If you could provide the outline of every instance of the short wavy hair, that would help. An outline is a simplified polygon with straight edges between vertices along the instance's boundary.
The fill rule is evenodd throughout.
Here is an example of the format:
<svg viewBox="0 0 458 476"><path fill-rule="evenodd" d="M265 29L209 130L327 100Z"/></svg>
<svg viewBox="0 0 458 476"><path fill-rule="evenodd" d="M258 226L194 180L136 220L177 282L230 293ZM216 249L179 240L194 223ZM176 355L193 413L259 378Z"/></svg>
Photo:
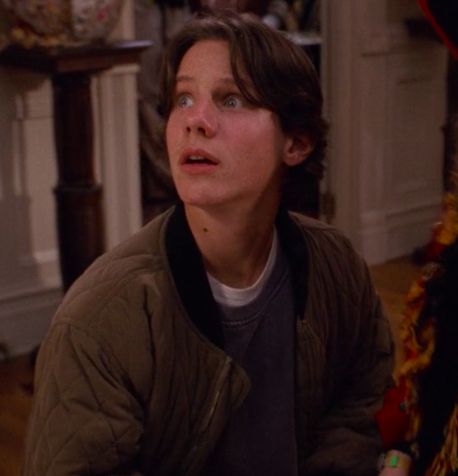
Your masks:
<svg viewBox="0 0 458 476"><path fill-rule="evenodd" d="M244 98L253 105L266 108L276 113L284 132L295 134L307 134L315 149L299 167L321 177L323 168L322 164L326 146L327 124L323 117L323 98L317 73L306 52L287 38L284 34L269 27L252 15L240 15L232 12L222 11L218 13L202 13L189 21L172 39L167 47L162 66L161 77L160 111L167 120L171 110L177 71L186 52L197 42L212 39L226 41L229 46L231 66L234 79ZM247 85L246 77L251 82Z"/></svg>

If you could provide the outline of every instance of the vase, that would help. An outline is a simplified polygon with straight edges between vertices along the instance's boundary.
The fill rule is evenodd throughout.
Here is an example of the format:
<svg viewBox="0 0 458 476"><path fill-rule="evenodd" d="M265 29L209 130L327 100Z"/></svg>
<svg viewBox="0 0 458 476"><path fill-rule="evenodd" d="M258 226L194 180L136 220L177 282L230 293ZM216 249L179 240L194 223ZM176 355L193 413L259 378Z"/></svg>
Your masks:
<svg viewBox="0 0 458 476"><path fill-rule="evenodd" d="M13 18L13 26L12 30L16 29L16 39L36 37L38 43L46 44L47 43L67 46L93 43L104 39L112 29L120 15L124 0L0 0L4 5ZM18 30L22 31L22 35L17 33Z"/></svg>

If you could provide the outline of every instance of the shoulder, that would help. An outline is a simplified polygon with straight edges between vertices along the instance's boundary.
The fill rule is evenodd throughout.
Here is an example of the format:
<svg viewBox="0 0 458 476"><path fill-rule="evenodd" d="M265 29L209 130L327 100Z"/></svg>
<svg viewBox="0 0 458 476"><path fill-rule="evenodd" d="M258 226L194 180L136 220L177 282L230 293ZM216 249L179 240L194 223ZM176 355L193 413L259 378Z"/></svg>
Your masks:
<svg viewBox="0 0 458 476"><path fill-rule="evenodd" d="M348 238L339 230L333 226L326 223L320 220L316 219L294 212L288 212L290 217L295 224L299 227L307 241L311 243L329 244L331 246L354 249L353 248Z"/></svg>
<svg viewBox="0 0 458 476"><path fill-rule="evenodd" d="M46 387L51 379L67 382L80 397L89 398L93 391L97 392L108 383L110 388L129 386L145 401L152 385L154 337L150 318L163 300L168 299L167 295L172 287L167 276L167 266L163 244L169 212L151 222L130 238L95 261L74 284L67 293L57 311L47 335L42 343L37 364L37 382ZM122 395L117 390L111 395Z"/></svg>
<svg viewBox="0 0 458 476"><path fill-rule="evenodd" d="M133 324L132 320L136 319L143 306L146 284L151 282L161 275L167 274L167 263L164 242L165 231L170 210L148 224L131 237L97 259L72 286L66 294L53 320L53 326L63 322L74 325L87 331L94 330L107 325L107 315L111 321L123 320L123 327Z"/></svg>
<svg viewBox="0 0 458 476"><path fill-rule="evenodd" d="M301 232L308 256L308 270L307 291L308 303L306 324L311 325L316 334L322 336L322 341L330 343L329 348L341 350L332 354L338 359L346 355L353 355L352 351L358 347L361 354L375 356L377 352L388 355L392 354L393 349L389 325L384 315L366 263L342 232L329 225L310 218L295 214L289 214ZM338 365L348 362L347 358L342 358Z"/></svg>
<svg viewBox="0 0 458 476"><path fill-rule="evenodd" d="M350 261L352 265L358 263L362 264L364 261L351 242L340 230L324 222L293 212L288 213L293 222L297 225L301 232L302 237L308 249L311 258L325 258L326 256L335 258L339 261Z"/></svg>
<svg viewBox="0 0 458 476"><path fill-rule="evenodd" d="M300 231L302 239L307 251L309 272L312 283L326 283L337 291L344 294L353 301L358 301L363 293L372 285L367 265L362 257L347 237L341 231L334 227L318 220L295 213L288 214Z"/></svg>

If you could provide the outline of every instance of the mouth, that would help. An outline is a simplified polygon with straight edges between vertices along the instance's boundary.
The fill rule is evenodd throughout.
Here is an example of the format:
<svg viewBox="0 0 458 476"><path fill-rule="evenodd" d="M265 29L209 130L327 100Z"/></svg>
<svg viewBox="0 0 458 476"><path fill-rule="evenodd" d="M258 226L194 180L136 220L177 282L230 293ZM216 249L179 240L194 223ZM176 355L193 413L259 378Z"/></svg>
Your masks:
<svg viewBox="0 0 458 476"><path fill-rule="evenodd" d="M219 164L219 160L207 152L202 150L187 150L182 153L179 161L182 166L190 167L205 166L215 166Z"/></svg>
<svg viewBox="0 0 458 476"><path fill-rule="evenodd" d="M212 160L207 157L198 155L191 155L186 157L183 163L186 164L201 164L216 165L216 162Z"/></svg>

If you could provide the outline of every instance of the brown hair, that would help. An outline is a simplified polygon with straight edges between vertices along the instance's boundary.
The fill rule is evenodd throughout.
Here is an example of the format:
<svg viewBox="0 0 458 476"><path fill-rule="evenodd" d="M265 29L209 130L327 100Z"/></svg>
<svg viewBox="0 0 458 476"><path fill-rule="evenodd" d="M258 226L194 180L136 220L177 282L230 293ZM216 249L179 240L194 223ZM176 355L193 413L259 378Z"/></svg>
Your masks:
<svg viewBox="0 0 458 476"><path fill-rule="evenodd" d="M314 149L302 167L319 175L322 171L322 161L326 144L327 123L322 116L322 93L315 69L304 50L293 43L281 33L270 28L251 15L240 15L226 11L212 14L205 13L197 16L186 24L170 42L166 51L162 68L161 83L162 90L160 109L167 120L171 109L177 71L184 54L198 41L213 39L226 41L229 45L231 66L235 81L243 96L252 104L269 109L277 114L284 132L296 134L307 134L314 145ZM251 83L247 84L247 76Z"/></svg>

